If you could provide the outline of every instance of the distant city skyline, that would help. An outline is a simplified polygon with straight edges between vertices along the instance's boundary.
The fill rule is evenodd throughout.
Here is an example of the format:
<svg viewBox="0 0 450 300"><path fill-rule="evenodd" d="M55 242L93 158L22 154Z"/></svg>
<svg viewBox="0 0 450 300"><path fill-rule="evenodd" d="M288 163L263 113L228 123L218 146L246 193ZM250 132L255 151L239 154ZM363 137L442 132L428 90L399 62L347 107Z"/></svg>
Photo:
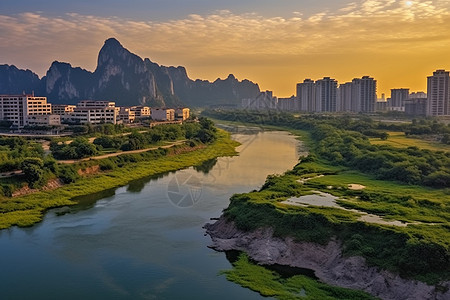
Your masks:
<svg viewBox="0 0 450 300"><path fill-rule="evenodd" d="M115 37L130 51L164 65L186 66L190 78L214 80L219 77L226 78L230 72L241 80L246 78L260 85L261 90L272 90L278 97L287 97L295 94L295 85L307 78L317 80L326 76L345 82L367 75L376 79L378 83L378 96L384 93L388 96L392 88L408 88L412 91L427 91L427 79L436 69L450 69L450 0L417 1L389 0L341 0L333 1L317 0L293 1L256 0L226 1L196 0L174 0L88 1L64 2L52 0L35 1L29 0L0 1L0 64L11 64L24 69L30 69L42 77L54 59L90 70L95 70L97 53L107 38Z"/></svg>

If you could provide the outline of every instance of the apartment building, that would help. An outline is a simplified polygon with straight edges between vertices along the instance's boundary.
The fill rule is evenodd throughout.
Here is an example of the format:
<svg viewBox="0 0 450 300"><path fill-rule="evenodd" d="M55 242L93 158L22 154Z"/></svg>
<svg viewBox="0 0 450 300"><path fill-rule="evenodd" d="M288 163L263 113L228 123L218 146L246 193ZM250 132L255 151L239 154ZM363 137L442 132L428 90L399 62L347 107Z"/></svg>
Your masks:
<svg viewBox="0 0 450 300"><path fill-rule="evenodd" d="M0 95L0 120L11 121L13 126L20 128L28 125L28 120L29 116L46 115L50 115L52 112L52 107L50 103L47 103L47 97L36 97L33 95Z"/></svg>
<svg viewBox="0 0 450 300"><path fill-rule="evenodd" d="M133 113L134 111L135 118L143 118L147 117L147 118L151 116L151 108L147 106L134 106L130 107L130 109Z"/></svg>
<svg viewBox="0 0 450 300"><path fill-rule="evenodd" d="M316 99L316 91L315 82L310 79L306 79L302 82L304 83L299 83L297 84L296 93L297 98L299 102L299 110L307 112L312 112L317 111L315 99Z"/></svg>
<svg viewBox="0 0 450 300"><path fill-rule="evenodd" d="M377 88L377 81L372 78L368 76L364 76L361 78L356 78L352 80L352 111L357 112L371 113L375 111L375 109L377 98L376 92Z"/></svg>
<svg viewBox="0 0 450 300"><path fill-rule="evenodd" d="M151 108L151 116L153 120L162 121L174 121L175 119L175 109L167 108Z"/></svg>
<svg viewBox="0 0 450 300"><path fill-rule="evenodd" d="M443 116L450 115L450 91L449 87L450 83L450 79L449 72L444 70L438 70L434 72L433 71L433 75L428 77L427 84L427 99L426 116Z"/></svg>
<svg viewBox="0 0 450 300"><path fill-rule="evenodd" d="M320 112L335 112L337 108L337 86L338 84L336 80L329 77L324 77L323 79L317 80L315 84L316 90L315 97L316 95L315 104L315 111Z"/></svg>
<svg viewBox="0 0 450 300"><path fill-rule="evenodd" d="M67 121L72 123L83 124L91 123L89 124L96 124L109 123L116 124L118 112L115 106L115 102L107 101L81 100L74 109L72 113L68 114Z"/></svg>
<svg viewBox="0 0 450 300"><path fill-rule="evenodd" d="M131 108L123 107L116 107L117 115L117 121L120 122L127 124L134 123L136 118L135 113Z"/></svg>
<svg viewBox="0 0 450 300"><path fill-rule="evenodd" d="M273 96L273 92L268 90L264 92L260 92L260 94L254 98L250 98L244 99L241 102L242 107L246 109L253 110L258 110L277 109L278 105L278 98Z"/></svg>
<svg viewBox="0 0 450 300"><path fill-rule="evenodd" d="M190 109L188 108L176 108L175 111L175 118L183 121L189 118L190 114Z"/></svg>
<svg viewBox="0 0 450 300"><path fill-rule="evenodd" d="M63 105L52 105L52 114L63 116L63 115L73 113L73 112L76 107L76 105L67 105L61 104Z"/></svg>
<svg viewBox="0 0 450 300"><path fill-rule="evenodd" d="M34 115L28 116L28 120L27 125L32 126L57 126L61 125L61 116L56 114L49 114L45 115Z"/></svg>
<svg viewBox="0 0 450 300"><path fill-rule="evenodd" d="M409 89L407 88L401 88L397 89L391 89L391 96L388 102L388 110L395 111L405 111L405 101L407 101L409 97Z"/></svg>

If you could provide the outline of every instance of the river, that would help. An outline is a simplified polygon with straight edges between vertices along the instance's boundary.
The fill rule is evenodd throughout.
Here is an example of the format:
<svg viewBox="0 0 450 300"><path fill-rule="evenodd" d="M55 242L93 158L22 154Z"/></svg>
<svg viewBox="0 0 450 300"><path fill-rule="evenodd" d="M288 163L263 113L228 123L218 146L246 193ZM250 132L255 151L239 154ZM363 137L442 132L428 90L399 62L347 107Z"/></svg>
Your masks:
<svg viewBox="0 0 450 300"><path fill-rule="evenodd" d="M280 174L294 166L300 154L301 145L294 137L285 132L249 132L232 134L234 139L243 144L237 148L239 156L208 161L200 167L187 169L133 182L128 186L81 198L78 206L61 208L49 211L42 222L30 228L16 228L0 231L0 299L231 299L260 299L259 294L227 281L219 271L232 268L224 253L218 253L206 247L212 243L201 227L213 217L218 217L227 206L231 195L260 188L268 174Z"/></svg>

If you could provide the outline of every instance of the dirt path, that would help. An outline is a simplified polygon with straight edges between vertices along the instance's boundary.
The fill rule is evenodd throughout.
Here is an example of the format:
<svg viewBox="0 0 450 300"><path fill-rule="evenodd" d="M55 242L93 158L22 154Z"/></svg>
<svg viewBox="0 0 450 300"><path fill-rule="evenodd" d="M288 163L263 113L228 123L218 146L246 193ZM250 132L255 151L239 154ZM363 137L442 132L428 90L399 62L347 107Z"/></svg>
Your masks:
<svg viewBox="0 0 450 300"><path fill-rule="evenodd" d="M168 145L161 146L157 146L143 149L128 151L112 153L98 156L89 157L77 160L57 160L57 162L65 164L72 164L84 161L106 159L104 158L114 157L126 154L130 154L146 152L151 150L155 150L159 148L170 148L177 145L183 144L186 140L180 140L182 141L177 141Z"/></svg>

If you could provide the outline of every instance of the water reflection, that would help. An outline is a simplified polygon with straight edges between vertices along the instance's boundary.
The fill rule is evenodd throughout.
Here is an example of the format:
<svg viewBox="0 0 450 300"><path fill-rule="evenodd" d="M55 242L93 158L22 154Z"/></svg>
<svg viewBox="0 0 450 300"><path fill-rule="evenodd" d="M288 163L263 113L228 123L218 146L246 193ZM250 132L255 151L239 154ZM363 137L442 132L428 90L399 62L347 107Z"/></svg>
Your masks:
<svg viewBox="0 0 450 300"><path fill-rule="evenodd" d="M241 143L239 156L211 161L196 169L192 168L145 178L131 182L128 186L78 198L79 206L51 211L45 217L44 221L30 228L23 229L15 228L0 232L0 249L2 249L0 285L2 299L59 299L63 294L65 299L187 299L261 299L258 294L227 281L223 276L217 276L218 271L231 268L223 253L217 253L207 247L210 243L209 237L205 237L202 227L212 217L219 216L228 205L231 194L246 192L261 186L268 174L281 173L293 167L298 160L298 145L296 140L286 133L260 132L251 141L243 134L232 135ZM200 199L193 206L184 208L173 205L168 196L170 183L177 175L198 178L202 190Z"/></svg>
<svg viewBox="0 0 450 300"><path fill-rule="evenodd" d="M213 168L217 163L217 158L213 158L213 159L208 160L199 165L193 167L197 172L201 172L204 174L208 174Z"/></svg>
<svg viewBox="0 0 450 300"><path fill-rule="evenodd" d="M314 270L305 268L286 266L288 265L271 264L273 265L260 265L269 270L276 272L281 278L286 279L294 276L301 275L306 276L315 280L318 280L318 278L315 274ZM238 261L240 256L243 252L236 250L231 250L225 252L227 260L233 265ZM259 264L253 260L249 258L249 262L253 264Z"/></svg>

